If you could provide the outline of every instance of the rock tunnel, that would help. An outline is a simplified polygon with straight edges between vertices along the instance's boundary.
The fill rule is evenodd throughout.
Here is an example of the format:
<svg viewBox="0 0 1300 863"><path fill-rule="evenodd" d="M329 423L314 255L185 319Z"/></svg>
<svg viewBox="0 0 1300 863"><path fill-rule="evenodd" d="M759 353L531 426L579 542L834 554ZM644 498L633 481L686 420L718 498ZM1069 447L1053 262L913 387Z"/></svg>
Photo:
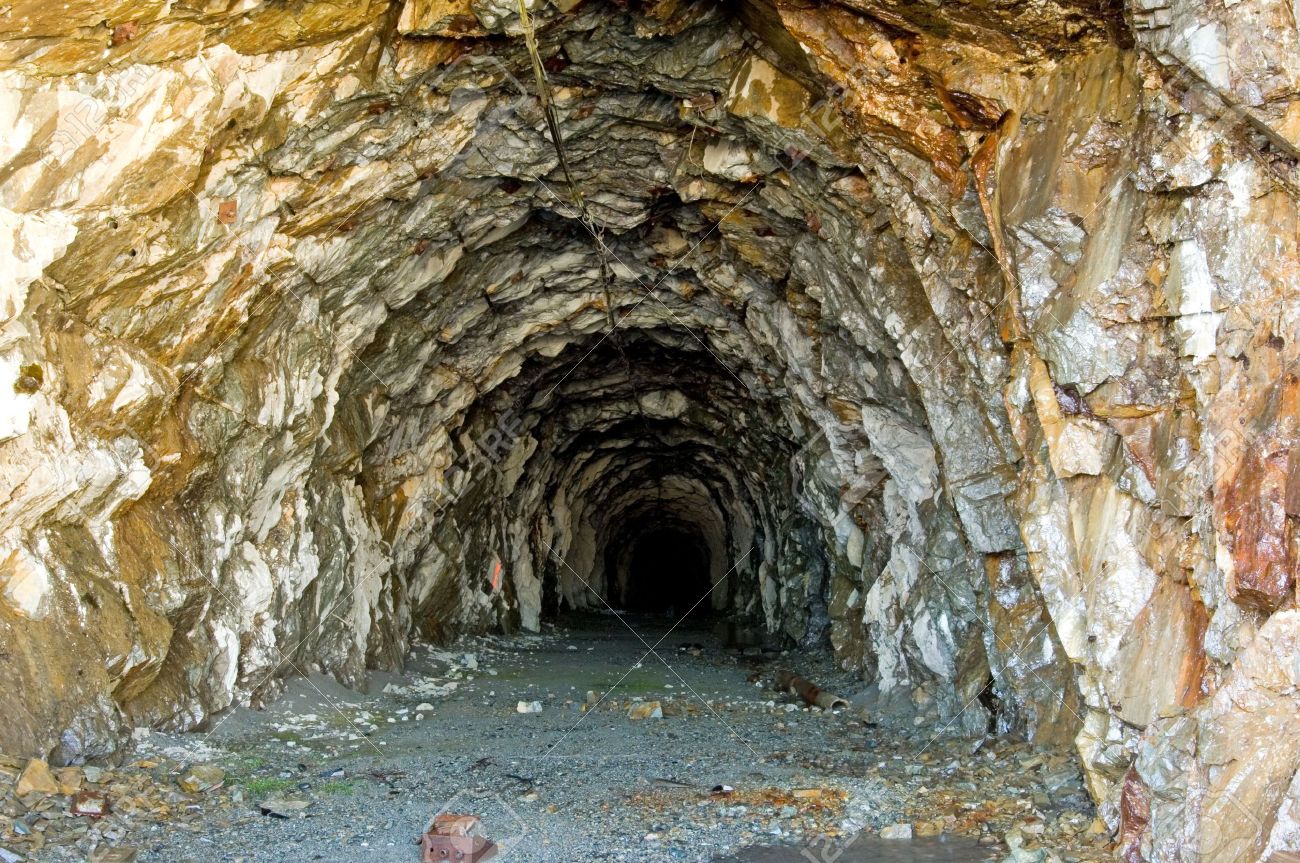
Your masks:
<svg viewBox="0 0 1300 863"><path fill-rule="evenodd" d="M0 682L15 698L0 719L0 752L70 764L113 756L135 728L200 729L233 706L271 703L288 680L315 671L358 685L369 671L400 668L413 640L524 631L602 608L726 615L792 650L823 650L888 700L957 734L1007 733L1072 752L1127 859L1253 861L1300 843L1300 611L1296 611L1297 504L1300 68L1295 6L1282 1L1048 0L1033 2L554 0L523 6L499 0L119 2L15 5L0 10L5 141L0 146Z"/></svg>

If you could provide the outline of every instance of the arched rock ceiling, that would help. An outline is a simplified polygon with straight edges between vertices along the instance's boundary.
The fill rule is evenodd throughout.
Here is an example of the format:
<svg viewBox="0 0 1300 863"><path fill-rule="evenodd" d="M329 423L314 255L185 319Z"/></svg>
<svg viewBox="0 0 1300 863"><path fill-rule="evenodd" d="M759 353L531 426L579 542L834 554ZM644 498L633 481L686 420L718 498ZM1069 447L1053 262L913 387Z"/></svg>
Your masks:
<svg viewBox="0 0 1300 863"><path fill-rule="evenodd" d="M168 4L123 0L110 4L11 4L0 13L0 107L12 132L0 148L0 232L11 263L0 284L0 372L15 382L0 406L0 682L29 696L0 730L0 748L74 759L109 751L133 723L193 728L234 703L273 696L282 677L319 667L347 681L401 662L412 635L537 624L542 613L600 603L619 552L653 521L697 524L721 581L710 600L794 643L822 641L889 699L955 731L986 729L981 693L990 682L1002 705L997 724L1048 744L1074 741L1105 816L1114 822L1126 771L1156 811L1145 847L1168 848L1234 806L1278 812L1300 755L1292 657L1300 638L1287 458L1295 433L1297 68L1294 11L1278 0L1227 5L1024 2L537 3L534 12L574 182L593 221L584 225L546 130L514 4L490 0ZM1163 763L1201 782L1195 811ZM1241 847L1263 849L1268 830L1255 824ZM1242 785L1224 764L1247 764L1253 784Z"/></svg>

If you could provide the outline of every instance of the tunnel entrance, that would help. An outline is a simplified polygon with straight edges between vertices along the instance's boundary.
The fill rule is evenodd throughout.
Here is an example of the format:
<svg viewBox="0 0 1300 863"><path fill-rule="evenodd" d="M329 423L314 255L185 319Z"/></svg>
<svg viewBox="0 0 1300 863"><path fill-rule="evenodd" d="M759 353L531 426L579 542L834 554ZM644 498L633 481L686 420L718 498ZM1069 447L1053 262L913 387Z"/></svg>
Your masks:
<svg viewBox="0 0 1300 863"><path fill-rule="evenodd" d="M717 844L721 798L638 810L618 795L689 768L701 785L734 781L732 844L760 819L782 836L827 834L791 801L798 823L757 809L776 799L735 764L763 765L771 787L825 771L827 791L863 792L865 749L899 743L900 829L1067 838L1096 835L1082 784L1062 795L1062 773L1076 756L1126 860L1223 833L1241 862L1277 848L1300 806L1300 699L1282 686L1300 642L1287 448L1295 441L1300 74L1290 4L1083 2L431 3L127 3L7 5L0 22L10 134L0 152L0 393L0 686L21 694L0 722L0 858L28 858L26 844L125 836L103 798L94 831L57 826L95 779L62 768L159 754L139 731L209 729L303 684L328 722L291 741L267 733L265 778L308 792L314 778L390 775L399 751L413 791L450 800L464 782L509 791L526 771L523 814L623 816L617 855L688 859ZM188 810L253 778L235 762L230 778L168 777L154 812ZM851 714L816 719L765 662L856 699ZM1012 772L1013 799L983 804L963 796L994 767ZM532 762L540 742L557 753L646 756L624 764ZM375 818L343 806L311 832L325 840ZM359 687L424 662L366 703L320 682ZM1120 816L1133 798L1151 804L1136 833ZM357 792L390 809L388 780ZM524 852L569 860L574 842ZM718 815L693 828L678 816L691 807ZM718 756L701 722L735 743ZM11 754L45 762L18 776ZM1030 759L1019 743L1067 752Z"/></svg>
<svg viewBox="0 0 1300 863"><path fill-rule="evenodd" d="M709 590L709 551L700 535L677 527L656 527L641 535L634 541L625 584L621 585L622 605L627 611L664 613L677 617L708 606L703 601Z"/></svg>

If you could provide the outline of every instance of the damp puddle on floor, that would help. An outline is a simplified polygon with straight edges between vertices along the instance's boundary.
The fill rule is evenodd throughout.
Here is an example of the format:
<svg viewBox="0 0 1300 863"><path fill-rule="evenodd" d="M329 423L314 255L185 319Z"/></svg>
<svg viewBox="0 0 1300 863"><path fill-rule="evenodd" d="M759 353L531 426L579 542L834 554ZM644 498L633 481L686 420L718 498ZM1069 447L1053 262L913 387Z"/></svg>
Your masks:
<svg viewBox="0 0 1300 863"><path fill-rule="evenodd" d="M995 850L979 845L975 840L964 837L918 837L911 839L883 839L877 836L860 833L847 840L807 846L752 846L726 856L715 858L715 863L845 863L984 863L999 856Z"/></svg>

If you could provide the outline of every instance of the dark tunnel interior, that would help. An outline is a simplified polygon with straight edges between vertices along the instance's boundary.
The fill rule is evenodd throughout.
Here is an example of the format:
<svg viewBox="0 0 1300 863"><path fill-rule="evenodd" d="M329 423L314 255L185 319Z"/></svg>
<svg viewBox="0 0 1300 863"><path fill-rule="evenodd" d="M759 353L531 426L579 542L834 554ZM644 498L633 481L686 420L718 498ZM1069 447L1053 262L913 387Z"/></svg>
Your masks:
<svg viewBox="0 0 1300 863"><path fill-rule="evenodd" d="M709 590L709 551L700 535L677 526L652 525L634 541L627 585L622 588L622 604L628 611L663 613L678 616L709 609L704 600Z"/></svg>

